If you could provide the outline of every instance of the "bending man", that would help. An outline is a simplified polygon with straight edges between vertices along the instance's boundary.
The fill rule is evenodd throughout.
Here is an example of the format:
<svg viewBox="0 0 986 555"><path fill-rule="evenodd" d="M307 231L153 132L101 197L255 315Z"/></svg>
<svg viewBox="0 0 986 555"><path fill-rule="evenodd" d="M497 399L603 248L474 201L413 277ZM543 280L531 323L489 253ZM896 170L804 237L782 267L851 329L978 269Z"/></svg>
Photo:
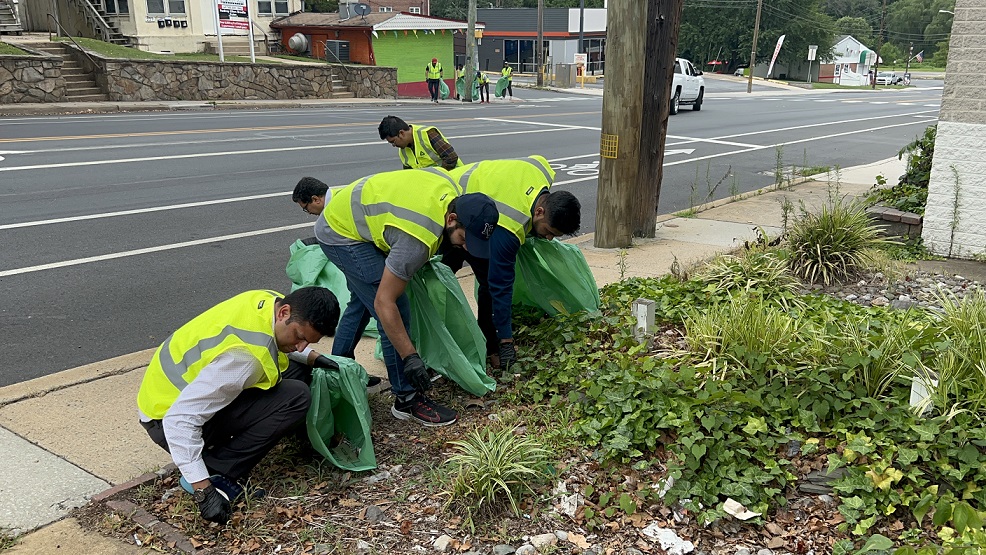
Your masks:
<svg viewBox="0 0 986 555"><path fill-rule="evenodd" d="M484 194L459 195L459 189L446 171L436 168L388 172L363 178L333 193L315 228L315 234L326 257L345 274L351 298L342 316L332 349L332 354L353 358L356 344L370 316L380 322L380 334L384 358L395 399L391 412L397 419L412 419L426 426L444 426L456 421L457 413L429 399L425 394L431 385L427 370L410 339L410 308L405 289L415 272L442 248L462 247L478 259L489 258L489 238L496 227L498 215L494 202Z"/></svg>
<svg viewBox="0 0 986 555"><path fill-rule="evenodd" d="M378 129L380 138L387 141L395 147L400 149L399 155L404 169L439 167L450 170L463 165L454 149L436 127L430 126L412 126L396 116L386 116L381 122Z"/></svg>
<svg viewBox="0 0 986 555"><path fill-rule="evenodd" d="M574 195L567 191L549 191L553 182L554 172L545 158L537 155L526 158L513 160L492 160L473 163L450 172L465 193L483 193L494 199L500 214L498 225L491 238L489 260L473 257L471 251L462 254L474 269L479 286L478 301L478 320L487 342L487 352L494 368L506 368L517 359L512 334L512 299L517 253L529 235L549 240L553 238L576 233L580 226L580 203ZM462 265L455 259L455 253L451 253L442 260L455 270Z"/></svg>

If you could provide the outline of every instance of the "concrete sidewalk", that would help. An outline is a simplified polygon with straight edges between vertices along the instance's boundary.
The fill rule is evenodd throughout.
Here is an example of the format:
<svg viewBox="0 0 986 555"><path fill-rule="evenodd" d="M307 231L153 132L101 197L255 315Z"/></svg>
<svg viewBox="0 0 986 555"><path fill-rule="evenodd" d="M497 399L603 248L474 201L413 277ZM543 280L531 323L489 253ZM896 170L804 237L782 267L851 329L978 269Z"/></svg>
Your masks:
<svg viewBox="0 0 986 555"><path fill-rule="evenodd" d="M65 518L69 511L109 488L118 487L139 476L160 469L170 462L169 456L151 442L136 420L135 395L152 350L147 350L0 389L0 452L4 453L0 476L0 527L23 535L9 554L72 552L106 554L142 553L140 548L84 531L72 518ZM600 286L625 277L666 275L675 261L686 267L755 239L757 227L775 237L781 230L783 198L813 208L825 203L833 186L823 175L816 181L809 181L784 190L765 190L699 207L700 213L690 218L667 216L659 219L656 238L637 242L625 252L624 275L619 270L620 250L593 248L593 233L570 240L581 248ZM840 194L860 195L870 188L880 173L892 181L904 171L904 163L894 158L879 163L841 170ZM356 358L374 375L387 376L382 364L372 357L373 342L364 340ZM472 275L459 278L465 291L473 290ZM271 286L287 289L286 282ZM328 341L318 347L327 349Z"/></svg>

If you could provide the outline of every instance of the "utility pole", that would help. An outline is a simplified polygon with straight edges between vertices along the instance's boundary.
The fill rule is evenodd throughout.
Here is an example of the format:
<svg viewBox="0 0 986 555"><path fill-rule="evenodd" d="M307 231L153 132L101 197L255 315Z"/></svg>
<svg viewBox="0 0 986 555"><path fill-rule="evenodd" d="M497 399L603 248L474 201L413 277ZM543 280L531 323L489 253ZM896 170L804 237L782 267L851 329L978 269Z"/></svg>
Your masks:
<svg viewBox="0 0 986 555"><path fill-rule="evenodd" d="M754 71L756 56L762 4L762 0L758 0L753 38L750 58L749 69L747 92L752 94L753 71Z"/></svg>
<svg viewBox="0 0 986 555"><path fill-rule="evenodd" d="M880 34L878 38L878 44L873 72L873 77L871 85L871 88L875 90L876 86L876 78L879 70L880 60L880 51L882 50L885 18L886 10L886 0L883 0L882 12L881 19Z"/></svg>
<svg viewBox="0 0 986 555"><path fill-rule="evenodd" d="M625 63L608 66L603 99L603 114L595 246L603 248L629 247L633 237L655 237L657 202L659 198L673 72L683 0L613 0L613 10L608 10L608 33L607 49L614 57L625 56Z"/></svg>
<svg viewBox="0 0 986 555"><path fill-rule="evenodd" d="M577 53L583 53L585 52L583 44L584 44L584 12L585 0L580 0L580 4L579 35L579 41L577 49Z"/></svg>
<svg viewBox="0 0 986 555"><path fill-rule="evenodd" d="M475 73L479 69L478 56L476 49L476 30L477 8L477 0L469 0L468 5L466 43L466 60L464 66L465 70L464 87L464 101L469 102L473 101L472 95Z"/></svg>
<svg viewBox="0 0 986 555"><path fill-rule="evenodd" d="M906 78L907 77L909 72L909 64L913 56L913 42L911 42L909 46L908 58L907 59L905 66L905 70L904 74Z"/></svg>
<svg viewBox="0 0 986 555"><path fill-rule="evenodd" d="M537 15L537 38L535 48L535 61L537 74L536 83L538 87L544 87L543 73L544 60L543 37L543 26L544 4L544 0L538 0Z"/></svg>

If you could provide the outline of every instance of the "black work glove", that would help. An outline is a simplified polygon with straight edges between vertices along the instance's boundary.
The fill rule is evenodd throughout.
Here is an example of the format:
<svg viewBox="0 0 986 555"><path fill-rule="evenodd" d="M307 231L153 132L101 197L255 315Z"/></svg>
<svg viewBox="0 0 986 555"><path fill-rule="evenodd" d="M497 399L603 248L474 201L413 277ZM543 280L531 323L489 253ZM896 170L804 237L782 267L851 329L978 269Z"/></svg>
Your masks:
<svg viewBox="0 0 986 555"><path fill-rule="evenodd" d="M195 496L200 512L201 517L208 521L224 524L228 521L231 515L231 506L229 500L211 484L202 490L196 490Z"/></svg>
<svg viewBox="0 0 986 555"><path fill-rule="evenodd" d="M432 385L428 372L421 358L416 352L403 359L404 367L404 375L409 384L418 392L423 393L430 389Z"/></svg>
<svg viewBox="0 0 986 555"><path fill-rule="evenodd" d="M338 364L334 361L326 356L319 354L316 358L312 366L314 368L334 369L338 370L339 368Z"/></svg>
<svg viewBox="0 0 986 555"><path fill-rule="evenodd" d="M516 350L513 342L501 342L499 345L499 357L501 370L508 371L510 366L517 362Z"/></svg>

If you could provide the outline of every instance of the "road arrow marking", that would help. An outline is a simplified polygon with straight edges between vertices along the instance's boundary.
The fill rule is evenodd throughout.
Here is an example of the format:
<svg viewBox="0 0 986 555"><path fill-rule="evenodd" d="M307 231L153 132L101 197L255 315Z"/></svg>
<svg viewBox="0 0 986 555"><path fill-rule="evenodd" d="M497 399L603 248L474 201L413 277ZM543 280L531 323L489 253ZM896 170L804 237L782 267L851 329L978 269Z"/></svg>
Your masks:
<svg viewBox="0 0 986 555"><path fill-rule="evenodd" d="M669 155L678 154L691 154L696 150L694 149L678 149L674 150L666 150L664 154L665 154L665 156Z"/></svg>

